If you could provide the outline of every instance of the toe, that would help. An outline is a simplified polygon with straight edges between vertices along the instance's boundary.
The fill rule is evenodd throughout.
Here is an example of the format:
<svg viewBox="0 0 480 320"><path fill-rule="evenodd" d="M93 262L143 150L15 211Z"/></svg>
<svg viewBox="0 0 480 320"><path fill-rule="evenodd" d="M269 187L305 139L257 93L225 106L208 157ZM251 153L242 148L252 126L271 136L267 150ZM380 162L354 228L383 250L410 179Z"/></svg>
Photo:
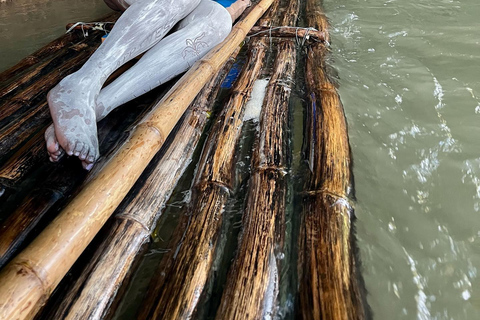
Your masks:
<svg viewBox="0 0 480 320"><path fill-rule="evenodd" d="M83 149L84 149L85 145L83 142L79 141L77 141L75 148L73 151L73 153L75 156L79 156Z"/></svg>
<svg viewBox="0 0 480 320"><path fill-rule="evenodd" d="M93 167L94 163L90 163L83 161L82 162L82 166L85 170L90 171Z"/></svg>
<svg viewBox="0 0 480 320"><path fill-rule="evenodd" d="M89 163L93 163L95 161L95 157L94 155L90 155L86 158L86 162Z"/></svg>
<svg viewBox="0 0 480 320"><path fill-rule="evenodd" d="M76 146L76 142L68 142L67 146L65 150L68 155L71 156L75 153L74 152Z"/></svg>
<svg viewBox="0 0 480 320"><path fill-rule="evenodd" d="M80 153L79 158L81 160L85 160L87 157L89 153L89 148L85 145L83 149Z"/></svg>
<svg viewBox="0 0 480 320"><path fill-rule="evenodd" d="M60 149L58 142L56 139L54 131L53 125L52 125L48 127L45 132L45 137L47 149L49 153L53 154L59 151Z"/></svg>

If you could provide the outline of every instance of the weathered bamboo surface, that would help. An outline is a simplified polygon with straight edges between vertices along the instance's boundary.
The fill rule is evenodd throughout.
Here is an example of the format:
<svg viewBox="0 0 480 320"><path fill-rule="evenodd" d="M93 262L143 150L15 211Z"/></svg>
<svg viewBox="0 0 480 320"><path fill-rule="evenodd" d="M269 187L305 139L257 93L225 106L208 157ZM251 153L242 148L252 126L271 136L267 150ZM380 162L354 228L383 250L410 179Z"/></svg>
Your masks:
<svg viewBox="0 0 480 320"><path fill-rule="evenodd" d="M233 62L233 56L221 71L205 87L186 112L173 140L158 162L153 170L148 170L148 178L141 179L142 185L139 191L133 196L128 196L117 210L115 216L113 226L108 230L108 234L97 249L92 259L84 269L80 277L64 296L63 300L55 312L43 317L45 319L103 319L114 312L111 307L116 305L114 301L119 299L118 294L128 281L128 275L133 272L135 262L145 246L150 240L150 235L158 220L173 189L189 164L193 153L197 145L221 84Z"/></svg>
<svg viewBox="0 0 480 320"><path fill-rule="evenodd" d="M306 157L309 167L303 202L303 214L300 234L298 271L300 284L299 293L300 306L299 311L299 319L365 319L365 310L361 294L356 264L352 248L351 220L353 213L349 198L352 187L351 158L345 117L342 105L335 87L326 75L325 57L328 49L321 43L315 43L307 48L307 56L305 77L309 100L306 129ZM307 24L324 32L328 40L327 21L318 2L314 0L307 0Z"/></svg>
<svg viewBox="0 0 480 320"><path fill-rule="evenodd" d="M321 31L315 30L312 28L300 28L289 26L274 27L254 26L249 32L248 36L253 37L270 37L293 38L297 39L302 42L304 38L306 42L325 42L325 33Z"/></svg>
<svg viewBox="0 0 480 320"><path fill-rule="evenodd" d="M284 234L284 230L286 191L286 173L290 151L288 145L288 139L289 98L294 84L293 80L295 72L296 60L296 52L294 40L285 40L277 44L277 55L274 62L273 73L268 85L261 113L259 134L252 160L253 173L249 183L250 187L248 192L247 205L244 213L242 234L236 258L229 272L226 285L216 319L257 319L274 318L278 288L278 268L274 250L276 240L280 241L280 247ZM292 25L296 23L299 5L298 1L290 1L283 15L283 23Z"/></svg>
<svg viewBox="0 0 480 320"><path fill-rule="evenodd" d="M241 22L237 23L225 41L214 49L196 64L191 69L171 90L160 102L156 108L134 131L127 142L109 161L97 178L93 179L44 231L23 251L7 265L0 274L0 317L8 319L24 319L33 316L44 303L62 278L128 192L155 154L160 148L178 120L203 86L224 63L245 37L248 31L274 0L261 0Z"/></svg>
<svg viewBox="0 0 480 320"><path fill-rule="evenodd" d="M0 185L6 186L11 188L18 184L18 183L31 169L35 165L39 163L41 159L45 160L47 158L44 135L44 131L40 131L33 137L12 156L0 169Z"/></svg>
<svg viewBox="0 0 480 320"><path fill-rule="evenodd" d="M46 128L50 121L50 115L46 99L47 92L64 77L79 68L94 51L97 47L82 43L72 46L71 50L75 51L76 55L47 74L31 85L4 100L5 102L0 105L2 112L0 118L0 159L14 150L22 144L35 133Z"/></svg>
<svg viewBox="0 0 480 320"><path fill-rule="evenodd" d="M34 172L39 171L41 177L36 185L32 186L32 190L25 196L20 206L4 221L0 225L0 230L9 230L5 232L0 232L0 266L4 265L17 251L23 244L23 242L37 226L40 221L53 217L52 209L65 197L72 195L85 178L90 179L98 174L98 170L93 170L86 175L85 171L78 166L78 159L63 159L60 163L54 164L48 162L43 137L43 132L39 132L37 136L27 144L31 147L19 149L18 157L12 157L12 162L8 162L0 171L0 181L5 187L18 188L17 180L23 178L25 172L30 172L31 165L35 165ZM97 164L100 168L107 159L109 154L113 153L118 149L128 136L124 133L136 125L141 118L147 113L152 102L148 96L134 102L121 107L112 114L107 121L100 122L98 126L98 134L100 149L103 155ZM37 162L42 157L43 161Z"/></svg>
<svg viewBox="0 0 480 320"><path fill-rule="evenodd" d="M212 264L221 225L224 208L234 185L234 179L235 151L242 127L245 104L250 97L253 85L259 74L264 60L266 47L263 43L257 43L249 47L249 54L245 67L232 89L232 93L221 114L211 130L206 142L200 159L193 190L191 202L179 225L171 242L173 247L178 247L165 257L157 272L158 276L152 285L138 319L190 319L196 311L198 301L203 292Z"/></svg>

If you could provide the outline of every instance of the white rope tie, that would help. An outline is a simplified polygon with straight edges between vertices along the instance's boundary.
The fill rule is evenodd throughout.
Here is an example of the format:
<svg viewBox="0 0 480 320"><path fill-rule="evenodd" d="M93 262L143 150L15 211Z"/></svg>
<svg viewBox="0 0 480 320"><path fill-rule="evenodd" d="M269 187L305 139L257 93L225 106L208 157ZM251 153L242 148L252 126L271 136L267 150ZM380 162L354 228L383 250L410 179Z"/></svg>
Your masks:
<svg viewBox="0 0 480 320"><path fill-rule="evenodd" d="M84 37L88 37L88 30L83 29L86 26L91 26L90 30L94 30L103 31L107 34L108 34L106 27L107 24L113 24L116 22L90 22L92 23L77 22L65 32L69 33L73 30L78 26L81 26L81 29Z"/></svg>

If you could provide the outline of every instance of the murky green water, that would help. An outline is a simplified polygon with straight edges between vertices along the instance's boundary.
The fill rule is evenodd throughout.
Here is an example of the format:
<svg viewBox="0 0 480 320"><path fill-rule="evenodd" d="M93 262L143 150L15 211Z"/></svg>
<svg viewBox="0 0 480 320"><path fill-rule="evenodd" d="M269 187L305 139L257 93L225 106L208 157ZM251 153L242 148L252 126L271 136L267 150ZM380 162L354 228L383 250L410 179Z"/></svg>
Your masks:
<svg viewBox="0 0 480 320"><path fill-rule="evenodd" d="M369 302L375 319L480 319L480 280L477 275L480 264L480 151L478 140L480 133L480 1L471 0L324 0L325 9L332 22L332 43L333 63L340 77L340 91L347 115L355 164L357 232ZM0 3L0 70L4 69L62 33L65 23L93 19L109 11L101 0L74 1L70 0L9 0Z"/></svg>
<svg viewBox="0 0 480 320"><path fill-rule="evenodd" d="M480 150L478 139L480 132L480 19L480 3L476 0L368 0L324 0L324 6L334 28L332 46L335 66L341 79L341 95L348 118L351 144L353 149L357 198L357 232L363 265L363 273L369 293L368 300L377 319L480 319L480 280L477 275L480 264Z"/></svg>

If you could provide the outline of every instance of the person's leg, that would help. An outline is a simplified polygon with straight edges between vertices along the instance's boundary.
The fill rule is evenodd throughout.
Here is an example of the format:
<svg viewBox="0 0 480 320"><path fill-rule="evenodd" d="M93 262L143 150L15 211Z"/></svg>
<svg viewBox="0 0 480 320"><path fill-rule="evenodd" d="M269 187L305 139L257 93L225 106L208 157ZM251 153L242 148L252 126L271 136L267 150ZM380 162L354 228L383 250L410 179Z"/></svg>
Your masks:
<svg viewBox="0 0 480 320"><path fill-rule="evenodd" d="M68 154L79 156L84 162L84 168L98 159L98 146L95 111L95 102L106 79L120 66L131 59L149 49L161 40L166 33L197 6L200 0L136 0L119 19L106 40L79 71L66 77L54 88L48 94L49 107L52 116L56 141L47 136L47 148L53 161L61 146ZM49 134L54 130L47 130Z"/></svg>
<svg viewBox="0 0 480 320"><path fill-rule="evenodd" d="M117 107L149 91L184 72L216 45L225 39L231 29L232 20L227 10L216 2L209 0L202 0L195 10L179 23L174 32L163 39L146 53L135 65L102 90L97 100L97 121L103 118L110 112Z"/></svg>

